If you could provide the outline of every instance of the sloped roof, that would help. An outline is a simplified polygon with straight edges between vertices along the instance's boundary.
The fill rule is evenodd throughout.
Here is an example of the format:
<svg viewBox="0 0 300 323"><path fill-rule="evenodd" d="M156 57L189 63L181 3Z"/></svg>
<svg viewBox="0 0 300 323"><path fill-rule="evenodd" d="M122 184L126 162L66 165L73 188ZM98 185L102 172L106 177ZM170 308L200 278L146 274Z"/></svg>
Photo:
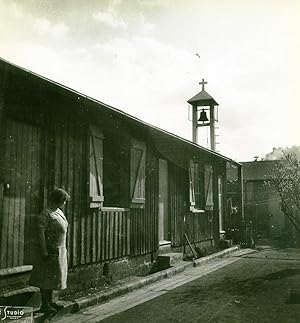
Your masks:
<svg viewBox="0 0 300 323"><path fill-rule="evenodd" d="M198 105L199 106L203 106L218 105L218 104L211 95L210 95L204 90L203 90L197 94L187 101L189 103L193 105L194 104Z"/></svg>
<svg viewBox="0 0 300 323"><path fill-rule="evenodd" d="M146 127L153 133L153 131L158 132L161 134L179 141L183 144L187 145L193 149L197 149L199 151L203 151L209 154L223 159L233 164L237 165L241 165L241 164L221 154L208 149L186 139L179 136L157 127L147 123L121 110L104 103L100 101L83 94L77 91L45 77L26 69L12 63L0 57L0 61L11 66L12 67L31 75L32 76L42 80L54 86L63 91L67 91L67 92L77 96L79 98L83 98L100 107L107 109L118 114L123 117L138 123ZM210 97L205 91L201 91L206 93Z"/></svg>

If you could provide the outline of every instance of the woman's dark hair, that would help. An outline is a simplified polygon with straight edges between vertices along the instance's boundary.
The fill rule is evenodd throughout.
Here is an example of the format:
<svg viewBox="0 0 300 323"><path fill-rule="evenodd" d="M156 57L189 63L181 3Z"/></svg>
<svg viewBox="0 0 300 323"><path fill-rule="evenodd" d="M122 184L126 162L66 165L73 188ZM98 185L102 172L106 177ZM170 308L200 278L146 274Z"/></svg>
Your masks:
<svg viewBox="0 0 300 323"><path fill-rule="evenodd" d="M51 192L49 197L50 201L51 202L57 204L55 205L60 205L64 203L65 201L69 200L70 196L65 190L60 188L56 188Z"/></svg>

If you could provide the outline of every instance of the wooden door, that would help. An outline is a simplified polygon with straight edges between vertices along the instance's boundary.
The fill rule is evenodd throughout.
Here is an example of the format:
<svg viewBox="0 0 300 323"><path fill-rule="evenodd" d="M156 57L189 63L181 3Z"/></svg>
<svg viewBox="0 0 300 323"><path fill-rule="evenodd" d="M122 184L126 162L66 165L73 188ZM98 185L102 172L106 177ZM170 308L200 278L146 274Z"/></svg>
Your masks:
<svg viewBox="0 0 300 323"><path fill-rule="evenodd" d="M168 206L168 165L166 160L159 159L159 164L159 241L164 241L169 240L169 227Z"/></svg>
<svg viewBox="0 0 300 323"><path fill-rule="evenodd" d="M224 228L224 205L223 201L224 197L223 190L223 176L219 175L218 178L218 206L219 224L219 232L221 233L225 233Z"/></svg>
<svg viewBox="0 0 300 323"><path fill-rule="evenodd" d="M35 214L40 211L40 157L41 153L40 146L40 129L37 125L32 125L8 119L5 123L4 150L4 156L2 160L3 171L0 185L2 186L2 202L0 212L0 268L8 268L30 263L32 259L31 250L31 239L34 235L33 223L32 219Z"/></svg>

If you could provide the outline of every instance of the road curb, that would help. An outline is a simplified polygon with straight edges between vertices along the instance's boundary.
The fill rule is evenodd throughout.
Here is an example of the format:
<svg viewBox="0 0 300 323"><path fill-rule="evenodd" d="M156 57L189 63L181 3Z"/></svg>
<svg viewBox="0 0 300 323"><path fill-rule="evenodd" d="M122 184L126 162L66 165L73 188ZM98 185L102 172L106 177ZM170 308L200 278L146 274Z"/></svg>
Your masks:
<svg viewBox="0 0 300 323"><path fill-rule="evenodd" d="M240 249L237 245L233 247L229 248L199 259L193 260L193 262L187 262L178 266L175 266L159 272L150 275L142 278L134 282L129 283L116 287L109 291L105 292L100 292L93 295L83 297L76 299L72 302L61 302L65 307L62 314L70 313L74 313L79 311L90 306L105 302L116 297L123 295L130 292L141 288L145 286L161 280L165 278L171 277L181 272L190 267L194 267L199 266L210 261L227 256L236 251Z"/></svg>
<svg viewBox="0 0 300 323"><path fill-rule="evenodd" d="M206 263L215 259L224 257L240 249L240 247L238 246L235 246L231 247L216 253L210 255L202 258L196 259L193 262L194 267L198 266L202 264Z"/></svg>

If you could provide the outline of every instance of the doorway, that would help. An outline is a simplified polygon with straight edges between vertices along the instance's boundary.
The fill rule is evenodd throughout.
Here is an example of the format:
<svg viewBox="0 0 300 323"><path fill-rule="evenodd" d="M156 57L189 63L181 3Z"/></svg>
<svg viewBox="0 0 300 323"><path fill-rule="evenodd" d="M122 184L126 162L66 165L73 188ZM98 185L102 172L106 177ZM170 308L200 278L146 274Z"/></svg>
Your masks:
<svg viewBox="0 0 300 323"><path fill-rule="evenodd" d="M223 201L224 197L223 189L223 177L224 176L220 175L218 177L218 206L219 224L219 232L220 234L224 234L225 233L224 228L224 205Z"/></svg>
<svg viewBox="0 0 300 323"><path fill-rule="evenodd" d="M31 263L32 253L30 246L33 229L33 216L39 212L40 204L40 186L41 138L41 134L40 127L17 121L8 118L5 123L6 124L3 143L4 151L4 156L2 159L3 172L1 183L2 187L1 192L0 219L1 217L0 228L0 268L8 268Z"/></svg>
<svg viewBox="0 0 300 323"><path fill-rule="evenodd" d="M168 164L166 160L160 159L159 160L159 231L158 229L159 235L159 243L162 244L169 242L169 229L168 206Z"/></svg>

